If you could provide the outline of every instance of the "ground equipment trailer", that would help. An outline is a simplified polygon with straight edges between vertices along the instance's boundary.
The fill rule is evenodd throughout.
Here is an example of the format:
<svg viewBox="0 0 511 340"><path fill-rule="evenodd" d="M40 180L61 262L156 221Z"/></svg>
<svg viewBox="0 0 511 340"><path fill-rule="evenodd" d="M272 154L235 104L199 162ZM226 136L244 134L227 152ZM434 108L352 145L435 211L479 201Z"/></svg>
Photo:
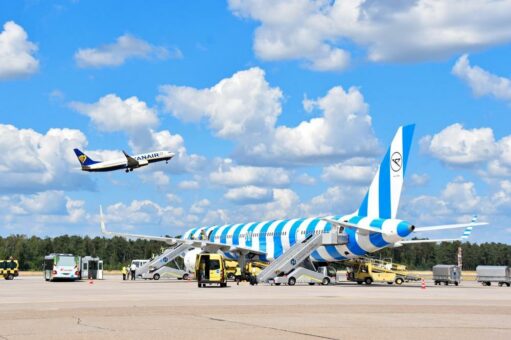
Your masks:
<svg viewBox="0 0 511 340"><path fill-rule="evenodd" d="M3 276L5 280L12 280L19 275L19 262L16 260L10 259L8 260L0 260L0 276Z"/></svg>
<svg viewBox="0 0 511 340"><path fill-rule="evenodd" d="M496 283L500 286L504 286L511 287L511 268L508 266L483 266L481 265L476 267L477 277L477 281L481 283L484 286L491 286L492 282Z"/></svg>
<svg viewBox="0 0 511 340"><path fill-rule="evenodd" d="M100 257L85 256L80 259L81 266L80 277L82 279L97 280L95 279L103 280L103 261L98 258Z"/></svg>
<svg viewBox="0 0 511 340"><path fill-rule="evenodd" d="M389 284L395 283L400 285L404 282L421 280L420 278L414 275L410 275L404 265L396 264L391 261L375 259L367 257L365 258L357 259L349 261L347 265L347 280L356 282L360 284L364 283L369 285L375 282L385 282Z"/></svg>
<svg viewBox="0 0 511 340"><path fill-rule="evenodd" d="M458 265L449 265L439 264L432 267L433 275L433 280L436 286L442 283L446 285L453 284L457 287L462 280L461 269Z"/></svg>

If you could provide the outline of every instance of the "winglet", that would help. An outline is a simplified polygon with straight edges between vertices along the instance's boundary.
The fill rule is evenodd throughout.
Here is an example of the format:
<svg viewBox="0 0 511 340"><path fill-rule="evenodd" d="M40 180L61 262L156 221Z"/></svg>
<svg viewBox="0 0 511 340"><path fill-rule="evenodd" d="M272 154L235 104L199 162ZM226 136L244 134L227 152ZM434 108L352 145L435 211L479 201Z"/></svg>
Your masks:
<svg viewBox="0 0 511 340"><path fill-rule="evenodd" d="M107 231L104 220L104 216L102 211L102 207L100 204L100 225L102 233L106 235L110 235L112 233L108 231Z"/></svg>

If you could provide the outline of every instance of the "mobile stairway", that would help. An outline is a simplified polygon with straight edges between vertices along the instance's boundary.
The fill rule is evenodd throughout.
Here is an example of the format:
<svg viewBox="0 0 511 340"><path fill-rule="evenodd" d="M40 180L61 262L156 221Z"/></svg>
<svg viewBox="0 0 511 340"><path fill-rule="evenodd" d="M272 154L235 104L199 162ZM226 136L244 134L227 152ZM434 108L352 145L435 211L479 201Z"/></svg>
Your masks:
<svg viewBox="0 0 511 340"><path fill-rule="evenodd" d="M310 283L315 282L327 283L323 274L315 269L309 258L312 253L321 246L328 245L339 245L348 243L348 238L347 234L335 232L311 234L302 241L297 243L272 262L255 277L251 279L251 284L260 283L274 283L278 284L282 283L282 277L288 277L286 283L293 286L297 281L297 277L307 277L312 281L306 281Z"/></svg>
<svg viewBox="0 0 511 340"><path fill-rule="evenodd" d="M174 260L184 252L192 248L189 244L181 244L167 249L161 254L137 269L136 268L135 277L150 278L154 279L154 273L170 262ZM187 272L179 269L175 269L175 271L181 271L175 275L182 273L181 277L183 278Z"/></svg>

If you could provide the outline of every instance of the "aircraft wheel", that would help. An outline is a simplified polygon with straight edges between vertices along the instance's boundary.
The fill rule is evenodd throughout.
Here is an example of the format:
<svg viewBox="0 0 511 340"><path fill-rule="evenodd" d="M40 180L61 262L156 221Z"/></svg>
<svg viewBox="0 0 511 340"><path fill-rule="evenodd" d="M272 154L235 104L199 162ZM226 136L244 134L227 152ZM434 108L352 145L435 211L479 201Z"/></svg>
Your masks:
<svg viewBox="0 0 511 340"><path fill-rule="evenodd" d="M330 279L326 277L324 279L323 277L322 284L323 285L329 285L330 283Z"/></svg>
<svg viewBox="0 0 511 340"><path fill-rule="evenodd" d="M296 279L294 277L290 277L292 278L289 278L288 283L289 286L294 286L296 283Z"/></svg>

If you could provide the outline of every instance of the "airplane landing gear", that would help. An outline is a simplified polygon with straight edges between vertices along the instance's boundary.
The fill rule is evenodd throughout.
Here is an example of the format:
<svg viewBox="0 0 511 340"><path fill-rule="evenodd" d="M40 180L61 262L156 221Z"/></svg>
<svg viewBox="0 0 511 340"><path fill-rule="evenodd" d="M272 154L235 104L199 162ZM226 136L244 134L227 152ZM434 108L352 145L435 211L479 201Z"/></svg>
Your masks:
<svg viewBox="0 0 511 340"><path fill-rule="evenodd" d="M129 169L126 169L125 172L128 173L129 171Z"/></svg>

